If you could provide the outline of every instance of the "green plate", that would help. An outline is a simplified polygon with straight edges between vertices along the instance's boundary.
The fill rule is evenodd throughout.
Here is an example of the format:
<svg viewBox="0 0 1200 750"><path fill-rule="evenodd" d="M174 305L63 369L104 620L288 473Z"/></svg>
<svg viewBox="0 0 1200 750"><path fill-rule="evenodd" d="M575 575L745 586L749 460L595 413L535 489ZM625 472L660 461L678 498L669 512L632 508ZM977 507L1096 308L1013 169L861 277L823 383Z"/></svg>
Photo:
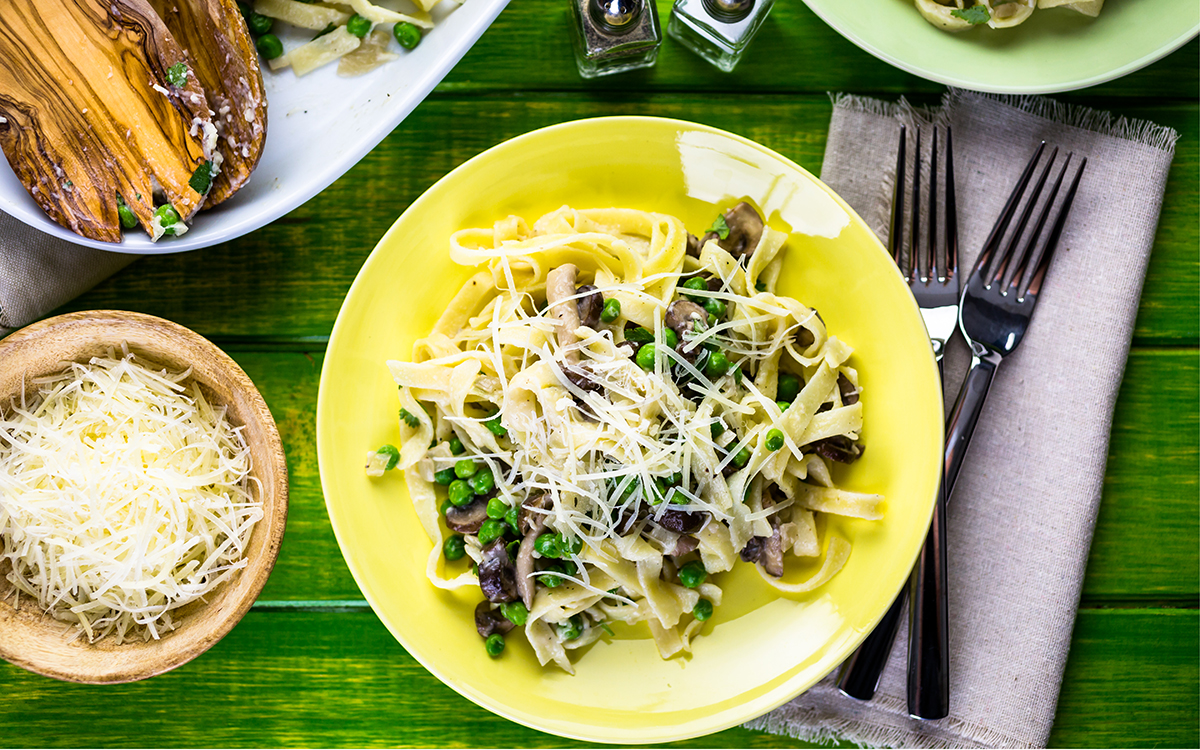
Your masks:
<svg viewBox="0 0 1200 750"><path fill-rule="evenodd" d="M958 33L946 33L926 22L911 0L804 0L813 11L838 32L863 49L890 64L924 78L949 85L985 92L1015 94L1045 94L1089 87L1129 74L1162 58L1196 36L1200 28L1200 4L1194 0L1108 0L1099 16L1093 19L1062 8L1038 10L1025 23L1010 29L993 29L985 26Z"/></svg>

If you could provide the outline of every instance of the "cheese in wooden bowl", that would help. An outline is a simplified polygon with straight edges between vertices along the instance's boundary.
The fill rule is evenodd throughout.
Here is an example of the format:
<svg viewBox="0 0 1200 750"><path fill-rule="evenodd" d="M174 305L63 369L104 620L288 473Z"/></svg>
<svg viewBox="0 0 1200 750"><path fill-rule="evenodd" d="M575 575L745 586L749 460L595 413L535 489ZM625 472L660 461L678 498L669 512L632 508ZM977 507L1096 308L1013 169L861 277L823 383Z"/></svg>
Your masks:
<svg viewBox="0 0 1200 750"><path fill-rule="evenodd" d="M68 314L30 326L0 342L0 656L20 666L59 679L93 683L125 682L149 677L185 663L213 645L236 624L260 592L277 556L286 520L287 472L279 436L267 406L246 375L230 358L202 337L169 321L133 313L107 311Z"/></svg>

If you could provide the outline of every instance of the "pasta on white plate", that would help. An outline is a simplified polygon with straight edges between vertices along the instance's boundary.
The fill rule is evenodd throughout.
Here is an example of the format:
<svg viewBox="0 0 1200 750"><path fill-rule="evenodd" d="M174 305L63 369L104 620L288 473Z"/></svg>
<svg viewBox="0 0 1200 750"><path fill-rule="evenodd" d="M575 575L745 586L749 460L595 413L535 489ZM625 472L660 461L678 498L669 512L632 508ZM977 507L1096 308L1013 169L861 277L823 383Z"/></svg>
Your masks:
<svg viewBox="0 0 1200 750"><path fill-rule="evenodd" d="M574 673L568 652L610 634L613 623L647 623L663 659L685 651L723 598L715 577L742 560L756 564L763 579L783 593L807 592L830 580L848 560L850 544L818 522L823 513L878 520L883 497L834 487L829 462L853 462L861 453L862 402L850 346L829 334L817 311L776 292L786 235L767 226L754 208L743 202L721 215L699 240L673 216L629 209L558 209L532 224L511 216L487 229L461 229L450 240L453 261L481 269L461 288L428 336L416 342L411 360L386 363L399 387L401 448L386 446L367 454L368 475L400 467L419 518L433 543L426 570L433 585L444 588L479 586L483 594L474 621L489 654L498 655L511 628L522 626L540 661ZM802 581L785 575L785 558L807 558L819 572Z"/></svg>
<svg viewBox="0 0 1200 750"><path fill-rule="evenodd" d="M914 0L917 9L928 22L946 31L957 32L985 24L993 28L1009 28L1019 25L1028 19L1036 10L1060 7L1092 17L1098 16L1105 0Z"/></svg>

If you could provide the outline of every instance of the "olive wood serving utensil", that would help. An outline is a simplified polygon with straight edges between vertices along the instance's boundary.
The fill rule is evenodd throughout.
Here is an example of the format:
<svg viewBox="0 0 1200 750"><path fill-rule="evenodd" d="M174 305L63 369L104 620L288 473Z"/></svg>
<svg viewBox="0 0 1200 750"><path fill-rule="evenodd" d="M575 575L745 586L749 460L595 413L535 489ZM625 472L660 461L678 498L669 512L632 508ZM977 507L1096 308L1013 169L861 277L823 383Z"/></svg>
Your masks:
<svg viewBox="0 0 1200 750"><path fill-rule="evenodd" d="M187 220L203 205L209 185L202 178L195 187L190 183L212 159L212 151L204 147L203 132L211 126L207 99L183 52L153 9L143 0L3 0L0 7L0 145L14 171L39 206L59 224L87 238L119 243L121 234L117 199L120 195L149 233L155 209L153 195L156 182L182 219Z"/></svg>
<svg viewBox="0 0 1200 750"><path fill-rule="evenodd" d="M222 158L205 205L211 207L229 198L248 181L262 154L267 130L267 103L258 55L248 29L234 0L148 0L169 30L184 49L191 67L205 92L219 136L217 148Z"/></svg>

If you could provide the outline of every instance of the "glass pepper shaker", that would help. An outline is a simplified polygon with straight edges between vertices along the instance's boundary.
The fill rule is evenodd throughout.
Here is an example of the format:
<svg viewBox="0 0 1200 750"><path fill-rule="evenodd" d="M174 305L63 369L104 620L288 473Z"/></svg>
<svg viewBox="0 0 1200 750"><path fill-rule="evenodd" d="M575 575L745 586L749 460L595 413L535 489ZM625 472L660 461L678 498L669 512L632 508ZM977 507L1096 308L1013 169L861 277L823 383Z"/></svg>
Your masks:
<svg viewBox="0 0 1200 750"><path fill-rule="evenodd" d="M655 3L651 0L570 0L573 17L572 40L578 70L585 79L653 66L655 62L662 39Z"/></svg>
<svg viewBox="0 0 1200 750"><path fill-rule="evenodd" d="M668 33L682 44L723 71L732 72L770 11L774 0L675 0L668 26Z"/></svg>

